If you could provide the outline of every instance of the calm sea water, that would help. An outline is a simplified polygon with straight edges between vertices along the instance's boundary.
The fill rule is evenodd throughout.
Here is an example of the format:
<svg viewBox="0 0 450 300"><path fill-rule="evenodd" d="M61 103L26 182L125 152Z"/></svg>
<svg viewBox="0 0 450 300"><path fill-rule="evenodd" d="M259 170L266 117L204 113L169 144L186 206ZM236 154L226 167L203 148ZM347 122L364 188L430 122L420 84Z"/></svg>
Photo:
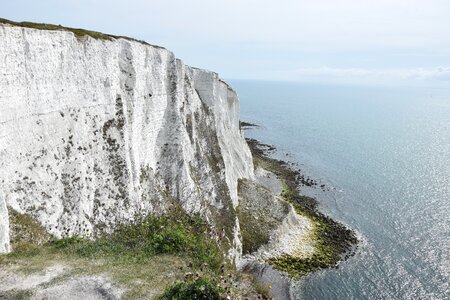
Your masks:
<svg viewBox="0 0 450 300"><path fill-rule="evenodd" d="M279 155L298 163L304 172L328 187L329 191L310 189L304 192L318 198L323 211L357 231L362 241L357 255L340 265L338 269L320 271L305 278L296 286L296 294L299 299L450 299L450 89L408 87L368 87L313 85L292 83L237 81L230 82L239 94L241 101L241 119L259 124L264 127L247 131L247 135L277 146Z"/></svg>

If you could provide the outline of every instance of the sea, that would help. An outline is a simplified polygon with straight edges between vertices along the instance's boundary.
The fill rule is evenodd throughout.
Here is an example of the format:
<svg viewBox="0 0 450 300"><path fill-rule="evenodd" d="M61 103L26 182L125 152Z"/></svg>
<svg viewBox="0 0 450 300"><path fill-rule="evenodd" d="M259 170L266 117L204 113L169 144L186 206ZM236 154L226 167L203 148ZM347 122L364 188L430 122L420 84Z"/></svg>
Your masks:
<svg viewBox="0 0 450 300"><path fill-rule="evenodd" d="M327 269L308 275L295 284L294 291L298 299L450 299L450 86L362 86L260 81L228 80L240 97L241 120L254 123L261 126L244 132L246 136L277 146L276 156L297 164L304 174L319 182L316 188L302 188L304 194L316 197L320 204L320 210L356 231L360 241L357 254L339 265L337 269Z"/></svg>

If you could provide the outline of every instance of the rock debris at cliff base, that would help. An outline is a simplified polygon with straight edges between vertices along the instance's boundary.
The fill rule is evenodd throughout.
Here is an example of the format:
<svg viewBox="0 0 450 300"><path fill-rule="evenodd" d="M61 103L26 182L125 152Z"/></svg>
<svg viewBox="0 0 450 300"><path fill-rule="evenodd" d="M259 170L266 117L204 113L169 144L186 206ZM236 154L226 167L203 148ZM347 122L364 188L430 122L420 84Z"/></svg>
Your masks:
<svg viewBox="0 0 450 300"><path fill-rule="evenodd" d="M344 225L335 221L318 210L318 203L316 199L309 197L300 194L301 184L308 185L304 183L304 177L299 170L294 169L290 164L284 161L273 158L269 155L276 149L272 146L264 144L254 139L246 139L249 145L254 159L255 168L262 168L273 173L282 182L283 188L281 195L282 199L291 204L297 214L308 219L310 223L310 229L309 242L303 243L303 247L313 246L315 249L308 255L286 251L269 257L264 261L275 268L287 274L292 278L297 279L310 273L317 270L330 267L336 267L340 261L347 259L356 253L358 241L355 232L349 229Z"/></svg>

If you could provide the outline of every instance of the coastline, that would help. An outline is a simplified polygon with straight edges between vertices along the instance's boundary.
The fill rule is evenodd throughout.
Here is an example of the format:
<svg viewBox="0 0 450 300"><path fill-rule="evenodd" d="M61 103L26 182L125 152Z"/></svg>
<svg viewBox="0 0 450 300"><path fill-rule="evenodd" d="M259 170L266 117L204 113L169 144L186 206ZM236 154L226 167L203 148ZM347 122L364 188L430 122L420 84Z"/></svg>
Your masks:
<svg viewBox="0 0 450 300"><path fill-rule="evenodd" d="M70 159L75 151L74 143L101 148L105 155L80 146L76 149L82 157L87 155L100 161L109 160L86 173L74 168L61 175L64 192L63 198L48 185L34 183L43 181L33 166L14 171L21 180L15 181L7 176L11 194L21 192L45 195L45 203L61 202L65 205L64 218L55 220L48 217L59 213L52 207L29 207L21 202L6 210L14 252L0 257L0 264L9 267L2 269L0 276L5 278L20 269L25 273L0 287L0 297L11 297L22 294L30 297L44 293L62 293L74 282L63 281L54 283L52 279L74 277L75 286L72 294L77 294L85 279L82 275L93 276L91 280L118 286L110 289L111 297L135 298L176 291L186 286L209 286L215 295L258 294L270 300L270 294L277 294L276 299L291 299L290 278L299 277L314 269L317 259L309 257L319 250L329 256L329 249L318 248L326 238L320 235L324 225L309 219L318 217L296 202L297 185L315 186L315 182L291 169L283 162L272 159L262 148L267 145L251 140L245 141L238 128L238 109L226 107L217 108L216 93L208 93L213 83L213 91L226 92L228 103L237 106L237 94L216 73L187 66L169 51L133 39L86 30L53 25L10 21L0 18L0 22L11 38L5 41L5 49L22 49L15 42L17 36L42 42L41 47L47 49L57 35L62 40L61 45L71 45L70 50L81 51L80 44L89 45L94 50L111 47L110 54L124 45L136 47L136 53L123 51L116 56L128 62L120 70L119 82L123 73L133 80L141 73L147 73L147 65L136 71L134 61L143 56L149 45L152 55L166 57L172 64L160 66L170 74L180 66L185 67L187 77L192 85L186 85L186 95L192 95L194 117L185 110L186 118L174 125L171 118L167 128L151 138L156 144L164 142L161 153L154 152L141 163L128 161L125 157L128 142L141 151L149 150L137 141L123 139L133 128L124 116L125 106L135 100L135 93L151 98L164 97L153 92L155 86L138 87L118 84L120 95L116 96L112 113L91 126L85 119L86 131L93 135L70 135L66 146L57 149L63 156L47 155L45 139L35 142L43 147L43 159L50 163ZM256 252L253 268L267 284L259 285L235 272L240 250L251 257ZM209 224L196 214L190 215L185 211L193 211L202 195L204 190L206 198L220 201L205 204L204 214L212 217L212 224L222 231L210 232ZM62 129L73 122L64 120L66 108L55 105L62 111L58 114L49 114L48 124L59 124ZM22 285L29 275L26 270L31 263L34 273L40 272L48 274L34 285ZM139 186L152 189L137 189L130 193L124 187L135 182L127 176L126 169L139 173ZM81 187L77 184L86 175L95 177L99 174L107 174L105 183L98 187L91 177ZM166 135L186 141L186 151L178 151L179 143L167 143ZM28 143L36 137L31 135L23 145L20 139L15 150L32 152ZM179 173L179 166L186 166L186 178L174 179L171 172ZM168 281L158 282L152 281L164 272L171 273ZM73 94L66 93L57 102L71 103ZM223 129L213 121L231 120L229 128ZM84 97L76 104L92 107L90 98ZM70 115L76 123L84 114L79 110ZM163 193L152 180L159 180L167 184ZM86 211L90 214L78 215L76 208L81 202ZM136 109L143 109L146 115L156 107L146 104ZM58 181L59 164L55 163L52 179ZM95 197L90 199L87 191L91 185L96 188ZM78 80L79 74L69 73L67 83ZM22 152L11 154L22 167ZM260 174L254 174L253 165L265 166ZM79 56L81 62L90 61L83 50ZM44 65L41 54L33 63L39 66ZM66 131L56 133L65 144ZM108 73L117 71L109 65L102 65ZM16 120L6 113L6 125ZM93 110L92 114L102 119L104 113ZM266 173L272 177L266 182L259 181ZM152 174L152 166L165 171ZM311 239L312 228L321 229ZM192 189L198 193L175 194ZM193 164L174 164L173 159ZM243 122L239 128L256 126ZM146 273L142 269L153 269L156 274ZM145 198L160 193L163 198ZM139 214L131 215L137 203ZM26 189L15 184L27 184L32 179ZM95 138L97 132L102 132L102 139ZM211 117L211 111L217 111L216 119ZM185 153L196 153L194 160ZM162 257L167 258L166 263L159 265ZM172 93L175 88L175 81L168 92ZM150 164L149 159L157 163L158 168ZM89 293L97 293L95 284ZM51 51L46 51L49 59L53 58ZM43 68L36 68L38 78ZM38 119L38 129L45 123ZM267 151L275 150L274 146L267 146ZM198 128L199 136L194 135L194 128ZM31 106L27 99L17 98ZM197 142L195 149L190 147L193 141ZM183 204L172 201L183 198ZM110 84L98 87L109 89ZM114 40L125 38L128 42ZM146 208L148 214L140 215ZM212 123L200 123L206 119ZM110 279L100 280L103 275ZM237 201L241 194L243 202ZM93 201L84 203L79 199ZM185 126L188 135L183 135ZM208 130L210 124L216 126ZM287 253L292 256L279 256ZM97 76L97 69L92 76Z"/></svg>
<svg viewBox="0 0 450 300"><path fill-rule="evenodd" d="M292 205L298 215L308 218L314 224L313 235L316 251L310 257L298 257L285 254L267 259L263 264L254 264L248 268L265 284L268 278L286 278L289 283L284 280L280 280L279 286L272 289L272 294L277 299L292 299L292 294L290 290L293 281L299 280L310 273L323 269L338 267L339 262L346 260L355 254L358 247L358 240L355 232L339 222L334 220L323 213L318 208L319 201L315 198L303 195L301 191L303 186L314 187L318 185L316 181L308 177L288 162L283 160L274 158L275 146L266 144L253 138L246 138L254 160L255 168L260 167L276 175L282 186L280 197ZM246 130L259 127L258 125L246 122L241 122L241 129ZM278 272L280 276L274 275L274 271ZM321 184L320 188L324 188ZM267 275L266 270L269 270Z"/></svg>

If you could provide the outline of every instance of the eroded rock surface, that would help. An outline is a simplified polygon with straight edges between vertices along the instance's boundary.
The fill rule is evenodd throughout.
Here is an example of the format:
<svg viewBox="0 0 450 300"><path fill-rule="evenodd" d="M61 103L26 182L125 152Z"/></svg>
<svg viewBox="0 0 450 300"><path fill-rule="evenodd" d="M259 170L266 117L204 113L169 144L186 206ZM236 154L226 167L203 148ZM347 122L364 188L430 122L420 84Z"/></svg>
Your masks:
<svg viewBox="0 0 450 300"><path fill-rule="evenodd" d="M219 230L224 229L233 248L232 255L237 256L240 249L234 209L237 205L237 178L253 178L253 166L250 151L239 130L239 105L236 94L216 73L189 67L179 60L168 50L125 39L106 40L75 36L72 32L43 30L0 24L0 100L0 216L0 252L9 251L5 204L20 213L26 213L34 217L54 236L61 237L77 234L92 236L99 232L112 230L117 223L132 221L138 216L164 213L172 203L180 204L187 212L201 212Z"/></svg>
<svg viewBox="0 0 450 300"><path fill-rule="evenodd" d="M303 216L297 214L292 205L274 193L281 184L274 174L265 170L263 174L261 170L257 172L257 181L243 180L239 180L239 205L237 209L242 236L244 255L244 260L240 263L244 266L247 261L258 260L263 261L269 258L279 256L285 254L292 255L296 257L307 257L313 254L315 250L313 246L314 242L311 237L311 233L313 229L313 225L309 219ZM261 173L266 179L261 181ZM260 184L262 181L265 185Z"/></svg>
<svg viewBox="0 0 450 300"><path fill-rule="evenodd" d="M0 192L0 253L6 253L10 251L10 247L9 220L9 216L7 206L2 194Z"/></svg>

